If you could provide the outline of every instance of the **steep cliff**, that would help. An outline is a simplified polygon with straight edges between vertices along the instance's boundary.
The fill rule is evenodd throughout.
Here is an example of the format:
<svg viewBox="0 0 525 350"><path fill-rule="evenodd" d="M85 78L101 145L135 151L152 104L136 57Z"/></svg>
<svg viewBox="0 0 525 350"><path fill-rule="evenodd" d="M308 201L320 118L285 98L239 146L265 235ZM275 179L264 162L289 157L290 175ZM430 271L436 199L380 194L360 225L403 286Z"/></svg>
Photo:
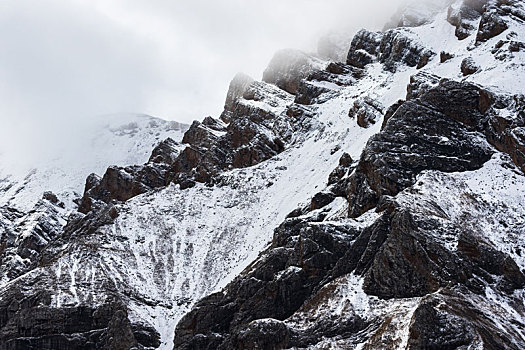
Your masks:
<svg viewBox="0 0 525 350"><path fill-rule="evenodd" d="M2 263L0 269L0 348L13 349L516 349L525 348L524 268L525 218L525 72L525 9L521 1L480 1L464 0L400 11L383 32L359 31L350 42L345 62L330 62L320 56L287 49L276 54L260 82L241 74L232 79L222 115L194 122L182 135L170 133L150 147L137 164L122 163L88 176L76 205L48 192L28 209L5 204L0 209Z"/></svg>

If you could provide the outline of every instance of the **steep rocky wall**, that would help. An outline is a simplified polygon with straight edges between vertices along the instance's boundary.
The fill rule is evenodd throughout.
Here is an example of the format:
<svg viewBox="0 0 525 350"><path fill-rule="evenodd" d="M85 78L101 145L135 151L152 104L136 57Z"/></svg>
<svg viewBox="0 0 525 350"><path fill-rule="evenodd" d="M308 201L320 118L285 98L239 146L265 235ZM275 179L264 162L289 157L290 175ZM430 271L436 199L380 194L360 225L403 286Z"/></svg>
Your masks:
<svg viewBox="0 0 525 350"><path fill-rule="evenodd" d="M358 217L376 206L376 218L365 227L347 219L336 223L325 219L331 215L329 201L319 208L295 213L275 231L272 246L255 262L222 291L201 300L178 324L174 341L176 349L287 348L314 346L327 338L345 338L354 344L368 342L370 349L379 346L375 337L388 334L385 316L370 318L350 308L343 320L333 321L322 313L309 322L294 314L313 315L305 310L318 308L333 284L349 275L362 276L362 289L365 294L385 300L419 300L413 312L407 346L412 349L449 348L479 344L492 348L519 349L525 342L510 326L497 337L489 336L500 326L492 318L490 311L480 311L468 300L479 298L488 303L487 288L503 295L511 295L525 286L525 277L513 257L478 239L476 234L455 224L446 225L424 212L396 201L395 195L415 184L417 175L425 170L438 170L442 172L466 172L481 169L496 151L490 146L482 132L493 110L481 101L480 88L472 84L443 80L436 86L423 91L417 99L404 102L388 120L381 132L369 141L357 166L348 180L347 195L350 216ZM449 249L436 235L457 237L456 249ZM445 215L437 205L425 203L421 206L439 216ZM296 326L300 322L309 324L308 328Z"/></svg>

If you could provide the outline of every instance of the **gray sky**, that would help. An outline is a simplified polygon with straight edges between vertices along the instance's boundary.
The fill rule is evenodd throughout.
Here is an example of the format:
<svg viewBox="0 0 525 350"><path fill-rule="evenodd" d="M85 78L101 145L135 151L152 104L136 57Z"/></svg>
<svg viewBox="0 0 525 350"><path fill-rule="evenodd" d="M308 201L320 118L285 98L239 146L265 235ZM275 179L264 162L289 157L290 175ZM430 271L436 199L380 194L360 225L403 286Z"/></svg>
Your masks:
<svg viewBox="0 0 525 350"><path fill-rule="evenodd" d="M315 49L319 36L331 30L343 30L350 35L361 27L379 29L397 7L399 1L379 0L139 0L0 0L0 146L14 139L38 138L44 132L55 138L70 125L79 125L95 115L128 112L145 113L163 118L187 122L220 113L230 79L240 70L258 79L276 50L288 47L310 50Z"/></svg>

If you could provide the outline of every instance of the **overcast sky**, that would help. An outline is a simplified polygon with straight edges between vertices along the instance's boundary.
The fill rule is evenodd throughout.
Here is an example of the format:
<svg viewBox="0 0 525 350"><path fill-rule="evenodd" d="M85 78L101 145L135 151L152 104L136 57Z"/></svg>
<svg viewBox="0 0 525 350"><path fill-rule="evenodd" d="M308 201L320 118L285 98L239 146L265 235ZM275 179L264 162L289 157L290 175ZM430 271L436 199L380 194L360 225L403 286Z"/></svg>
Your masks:
<svg viewBox="0 0 525 350"><path fill-rule="evenodd" d="M0 0L0 139L24 138L46 132L55 137L54 131L72 124L78 124L96 115L129 112L145 113L167 119L189 122L209 115L218 116L223 105L228 85L235 73L242 71L258 79L275 51L287 47L313 51L320 36L332 30L346 31L349 36L361 27L379 29L400 1L384 0L109 0Z"/></svg>

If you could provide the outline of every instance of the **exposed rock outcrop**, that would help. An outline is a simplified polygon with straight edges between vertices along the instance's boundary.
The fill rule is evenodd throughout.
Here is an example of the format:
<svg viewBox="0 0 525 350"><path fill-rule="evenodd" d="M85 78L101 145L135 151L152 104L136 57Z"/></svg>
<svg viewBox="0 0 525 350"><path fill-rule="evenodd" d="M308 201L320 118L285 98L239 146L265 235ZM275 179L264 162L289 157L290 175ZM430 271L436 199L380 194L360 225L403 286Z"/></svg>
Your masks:
<svg viewBox="0 0 525 350"><path fill-rule="evenodd" d="M282 50L275 54L268 67L264 72L263 77L263 81L275 85L291 94L295 94L298 90L300 81L306 78L315 70L323 69L324 62L300 51L288 49L286 50Z"/></svg>
<svg viewBox="0 0 525 350"><path fill-rule="evenodd" d="M91 174L86 181L85 191L78 209L82 213L87 213L95 208L99 208L104 206L114 200L119 201L125 201L131 198L156 188L163 187L168 184L168 174L169 166L164 163L151 162L141 166L121 167L112 166L108 168L102 178L99 177L95 174ZM158 161L159 157L154 159Z"/></svg>
<svg viewBox="0 0 525 350"><path fill-rule="evenodd" d="M197 304L193 312L184 317L176 329L175 349L190 349L195 347L224 349L237 348L246 342L246 334L261 334L261 325L251 321L268 322L272 329L278 330L276 338L260 337L258 341L264 341L266 346L270 348L278 346L285 348L293 346L293 338L284 324L277 322L293 314L309 296L315 287L324 277L357 233L356 229L336 226L311 224L300 219L290 219L275 231L274 247L241 278L237 278L230 286L232 293L225 294L221 292L210 296ZM221 317L210 317L212 311ZM265 317L273 320L262 321Z"/></svg>
<svg viewBox="0 0 525 350"><path fill-rule="evenodd" d="M195 122L185 135L183 142L189 145L181 153L171 167L171 175L170 180L180 183L187 182L189 178L199 182L212 182L213 177L223 170L230 168L240 168L254 165L283 151L285 141L289 134L288 130L293 122L281 114L293 101L293 96L270 84L259 82L253 82L244 92L242 98L238 98L230 108L229 123L219 125L210 118L206 124Z"/></svg>
<svg viewBox="0 0 525 350"><path fill-rule="evenodd" d="M93 297L99 300L96 304L73 302L62 302L56 289L64 288L59 271L57 275L51 270L44 268L62 257L64 248L71 242L81 241L80 237L87 237L101 227L113 221L115 208L111 205L85 216L73 215L65 228L52 232L43 230L42 222L34 226L34 233L26 237L39 239L40 245L27 247L31 252L31 265L26 267L20 277L11 275L12 281L4 287L0 304L0 343L4 349L63 349L67 350L84 349L121 349L158 347L160 344L158 332L149 326L129 321L126 306L109 277L102 285L92 285ZM74 298L76 294L75 274L79 271L73 271L65 283L69 284L69 291ZM83 253L88 256L94 252L95 246L86 247ZM57 213L40 218L49 220L57 217ZM10 260L8 255L4 255L2 259L4 263ZM12 248L10 246L4 253L9 254ZM19 249L25 245L19 244ZM11 267L11 272L17 271ZM4 277L6 272L2 271Z"/></svg>
<svg viewBox="0 0 525 350"><path fill-rule="evenodd" d="M460 68L463 75L465 76L473 74L480 70L480 67L476 63L471 57L466 57L461 63L461 64Z"/></svg>
<svg viewBox="0 0 525 350"><path fill-rule="evenodd" d="M328 214L322 207L333 200L333 196L326 192L315 195L309 210L302 209L292 215L275 231L272 246L222 291L203 299L178 324L175 334L175 349L209 348L224 349L263 346L267 348L302 348L320 344L326 339L345 339L347 344L366 343L373 348L377 346L396 347L394 317L381 304L408 299L413 312L408 325L408 348L452 348L485 344L494 348L517 349L525 343L509 329L494 338L490 336L500 322L484 311L480 312L468 299L487 305L492 302L486 289L508 296L525 286L525 277L512 257L480 239L478 233L469 231L461 220L453 221L436 202L426 201L418 205L412 204L418 193L418 189L409 190L416 180L415 176L424 170L438 170L444 173L480 169L495 151L488 143L486 123L497 112L498 98L473 84L442 80L437 84L418 89L417 96L399 103L381 131L369 141L356 168L352 172L347 190L350 216L360 216L373 207L379 212L372 222L364 226L349 220L346 224L324 221ZM349 288L344 297L354 298L353 293L361 295L351 303L333 307L346 310L339 316L330 317L330 296L345 288ZM340 280L362 278L362 293L355 284ZM346 168L352 164L351 157L343 156L339 165ZM444 237L454 237L455 245L441 243ZM377 307L378 317L369 315L365 309ZM409 199L398 201L395 196L402 190ZM333 178L341 180L343 171L337 171ZM356 312L362 302L368 305ZM305 315L317 315L310 320Z"/></svg>
<svg viewBox="0 0 525 350"><path fill-rule="evenodd" d="M353 38L346 62L354 67L363 68L376 60L379 54L379 48L382 37L381 33L373 32L363 29L361 29Z"/></svg>
<svg viewBox="0 0 525 350"><path fill-rule="evenodd" d="M119 300L109 300L100 306L92 308L86 306L50 307L51 294L43 292L30 296L21 291L12 291L8 296L4 296L0 302L0 335L3 349L62 349L66 350L87 349L101 349L122 350L135 348L140 349L160 346L159 334L152 328L141 328L137 325L133 326L128 319L126 308ZM142 342L137 341L138 337Z"/></svg>
<svg viewBox="0 0 525 350"><path fill-rule="evenodd" d="M244 94L248 88L254 81L254 79L247 75L242 73L238 73L230 83L227 95L223 113L221 115L221 120L227 123L230 121L231 117L230 115L233 111L235 104Z"/></svg>
<svg viewBox="0 0 525 350"><path fill-rule="evenodd" d="M502 17L503 13L497 9L489 8L483 13L477 34L476 39L476 43L484 42L500 34L509 28L506 22Z"/></svg>
<svg viewBox="0 0 525 350"><path fill-rule="evenodd" d="M361 69L339 63L330 62L324 70L316 70L311 73L304 79L300 81L298 89L296 93L295 103L306 105L309 105L317 103L322 103L335 96L341 87L349 86L355 84L361 77L363 73Z"/></svg>
<svg viewBox="0 0 525 350"><path fill-rule="evenodd" d="M413 39L398 30L393 29L383 33L362 30L357 33L352 42L347 59L347 63L356 67L362 68L371 63L378 61L384 64L385 69L394 72L399 64L403 64L408 66L422 68L429 62L429 59L436 54L430 50L425 48Z"/></svg>
<svg viewBox="0 0 525 350"><path fill-rule="evenodd" d="M489 285L506 293L525 286L525 278L509 256L481 244L481 251L465 247L453 253L431 239L433 230L450 233L460 228L440 226L435 220L427 219L422 215L400 208L384 212L371 226L363 229L321 222L319 216L289 219L276 230L273 245L262 257L223 291L201 300L190 313L181 320L175 333L175 349L190 349L195 347L224 349L242 347L247 339L263 342L266 347L288 348L313 346L328 337L344 336L351 339L364 329L375 330L359 339L374 344L374 338L388 332L389 314L382 320L360 316L349 306L342 319L316 318L310 321L304 320L305 315L322 309L325 296L335 292L333 282L350 273L364 276L363 288L366 293L388 299L428 296L419 303L409 328L412 335L409 342L411 348L418 349L427 345L442 348L452 345L472 345L481 337L485 343L498 347L516 348L506 336L492 338L488 335L498 326L488 315L475 311L463 296L482 294L477 298L483 298L483 286ZM274 330L277 336L273 339L266 336L266 330ZM451 308L437 308L437 299ZM490 274L501 276L501 282L497 282ZM310 326L295 327L296 321Z"/></svg>
<svg viewBox="0 0 525 350"><path fill-rule="evenodd" d="M461 40L465 39L473 33L477 29L475 21L478 20L483 12L483 7L486 2L485 0L470 0L466 1L462 1L458 7L449 6L447 19L449 23L456 27L455 34L458 39Z"/></svg>
<svg viewBox="0 0 525 350"><path fill-rule="evenodd" d="M492 153L489 148L475 135L470 132L483 122L483 116L480 105L481 96L479 87L443 80L438 86L423 92L418 99L405 101L388 120L381 133L370 139L362 156L356 172L350 181L349 208L351 216L358 216L375 206L381 195L394 195L415 182L415 176L424 169L434 169L444 171L461 171L477 169L489 159Z"/></svg>
<svg viewBox="0 0 525 350"><path fill-rule="evenodd" d="M382 116L383 112L383 108L381 104L372 98L367 96L367 97L360 99L356 100L353 105L349 112L349 116L356 119L358 125L364 128L367 128L374 124Z"/></svg>

